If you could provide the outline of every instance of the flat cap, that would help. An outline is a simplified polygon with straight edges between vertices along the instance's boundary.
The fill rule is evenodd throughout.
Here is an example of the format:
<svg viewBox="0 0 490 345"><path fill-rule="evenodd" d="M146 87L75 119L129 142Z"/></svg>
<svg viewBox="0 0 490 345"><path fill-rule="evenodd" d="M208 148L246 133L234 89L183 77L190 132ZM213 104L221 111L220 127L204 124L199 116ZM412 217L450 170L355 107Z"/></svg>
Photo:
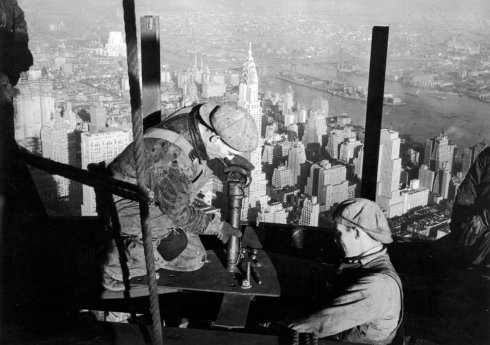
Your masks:
<svg viewBox="0 0 490 345"><path fill-rule="evenodd" d="M221 137L222 141L235 150L242 152L251 152L257 147L259 138L258 129L255 121L253 117L249 115L242 109L237 106L223 105L219 105L211 103L205 103L200 107L199 112L202 119L205 123Z"/></svg>
<svg viewBox="0 0 490 345"><path fill-rule="evenodd" d="M333 220L337 223L339 223L349 227L357 227L363 230L374 239L382 243L389 243L393 242L392 235L386 217L378 205L374 202L370 200L362 198L352 198L344 201L337 206L333 215Z"/></svg>

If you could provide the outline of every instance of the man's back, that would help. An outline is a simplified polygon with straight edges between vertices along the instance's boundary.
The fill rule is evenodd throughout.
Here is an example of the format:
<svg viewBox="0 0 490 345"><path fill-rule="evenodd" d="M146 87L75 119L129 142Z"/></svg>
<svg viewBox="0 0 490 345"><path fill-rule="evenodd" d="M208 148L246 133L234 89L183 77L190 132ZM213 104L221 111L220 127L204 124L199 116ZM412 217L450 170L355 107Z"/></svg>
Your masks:
<svg viewBox="0 0 490 345"><path fill-rule="evenodd" d="M338 294L329 308L334 323L338 329L342 340L361 343L390 344L395 335L401 321L403 305L403 297L401 281L393 266L385 249L373 255L365 261L341 264L337 276L333 279L334 291ZM330 324L331 333L335 330Z"/></svg>

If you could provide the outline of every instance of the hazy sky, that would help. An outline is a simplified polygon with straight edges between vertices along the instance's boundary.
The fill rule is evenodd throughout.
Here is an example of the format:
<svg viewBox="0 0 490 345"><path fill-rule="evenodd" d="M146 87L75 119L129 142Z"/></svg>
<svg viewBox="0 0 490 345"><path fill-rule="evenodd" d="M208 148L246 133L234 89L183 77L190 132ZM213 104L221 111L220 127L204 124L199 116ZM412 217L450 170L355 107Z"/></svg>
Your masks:
<svg viewBox="0 0 490 345"><path fill-rule="evenodd" d="M234 12L239 11L263 14L287 13L291 14L302 13L307 16L311 14L324 16L328 18L363 18L378 24L389 24L393 22L404 22L409 23L423 21L430 19L443 21L447 20L454 21L486 21L490 24L490 0L484 0L265 0L135 0L136 7L154 7L156 12L171 13L180 12L184 14L196 11L207 11ZM18 0L20 5L24 8L34 9L38 8L63 12L71 11L75 15L80 15L79 9L84 7L87 13L93 13L93 15L101 15L108 11L113 13L116 6L122 8L122 0Z"/></svg>

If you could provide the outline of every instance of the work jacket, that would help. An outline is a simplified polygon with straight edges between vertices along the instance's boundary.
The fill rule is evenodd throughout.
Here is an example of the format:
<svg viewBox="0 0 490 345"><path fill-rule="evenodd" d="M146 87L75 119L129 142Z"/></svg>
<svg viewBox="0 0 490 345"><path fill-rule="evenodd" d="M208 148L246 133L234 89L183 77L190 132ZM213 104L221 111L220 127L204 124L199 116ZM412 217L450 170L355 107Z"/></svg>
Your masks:
<svg viewBox="0 0 490 345"><path fill-rule="evenodd" d="M333 277L328 280L327 285L332 297L326 307L316 312L301 322L309 325L308 331L318 337L334 336L339 340L349 342L368 344L390 344L395 336L402 320L403 312L403 295L401 281L390 260L385 248L379 251L364 257L342 261Z"/></svg>
<svg viewBox="0 0 490 345"><path fill-rule="evenodd" d="M181 109L159 124L149 130L145 135L144 144L145 184L154 194L154 204L174 227L181 228L190 233L203 233L214 217L199 210L192 203L203 186L209 179L212 173L206 164L207 156L204 144L198 129L198 122L196 114L200 105ZM114 178L133 183L136 183L136 153L133 142L109 164L109 168ZM147 135L153 129L164 129L178 134L188 142L192 147L190 152L177 142L160 138L156 135Z"/></svg>
<svg viewBox="0 0 490 345"><path fill-rule="evenodd" d="M197 113L200 105L179 110L158 125L148 130L144 139L144 157L145 171L144 182L154 194L154 201L149 208L149 228L152 234L156 270L162 268L179 271L194 271L203 266L206 259L205 250L199 238L199 234L214 234L221 229L223 223L219 215L206 213L194 205L193 201L212 173L206 164L207 156L198 127ZM120 226L120 233L124 247L129 274L129 278L146 274L138 203L127 199L117 199L116 204ZM107 166L113 178L136 184L136 154L133 142ZM104 266L104 274L119 281L123 281L123 273L120 263L120 255L113 241ZM177 250L176 257L164 258L169 247ZM180 247L182 230L186 236L184 247ZM166 249L162 251L160 245L161 241L165 241Z"/></svg>

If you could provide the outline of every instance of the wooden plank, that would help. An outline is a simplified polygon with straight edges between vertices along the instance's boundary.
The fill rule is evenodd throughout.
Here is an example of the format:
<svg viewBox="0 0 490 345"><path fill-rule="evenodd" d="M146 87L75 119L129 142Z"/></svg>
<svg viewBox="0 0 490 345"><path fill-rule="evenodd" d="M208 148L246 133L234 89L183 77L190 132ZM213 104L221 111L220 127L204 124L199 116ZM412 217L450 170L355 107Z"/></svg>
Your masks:
<svg viewBox="0 0 490 345"><path fill-rule="evenodd" d="M225 294L223 299L217 319L214 323L214 326L220 327L231 328L243 328L245 327L251 299L251 296L243 295L239 295Z"/></svg>

